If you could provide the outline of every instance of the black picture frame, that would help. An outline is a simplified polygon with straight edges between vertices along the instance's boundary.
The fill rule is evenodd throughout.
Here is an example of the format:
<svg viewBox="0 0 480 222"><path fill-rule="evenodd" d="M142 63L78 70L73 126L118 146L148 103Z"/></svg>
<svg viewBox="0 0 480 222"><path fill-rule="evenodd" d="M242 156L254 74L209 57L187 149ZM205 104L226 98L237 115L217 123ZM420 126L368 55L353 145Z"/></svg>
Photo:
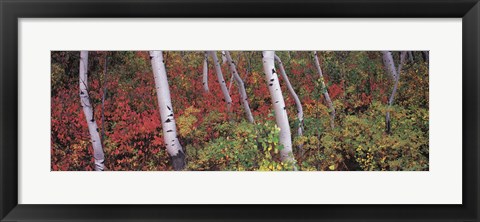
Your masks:
<svg viewBox="0 0 480 222"><path fill-rule="evenodd" d="M479 114L479 58L480 5L477 0L276 0L241 1L237 0L121 0L117 1L97 0L0 0L0 43L1 47L0 104L0 213L1 221L181 221L375 221L479 221L480 214L479 207L479 142L478 138ZM463 52L462 78L463 164L463 205L457 205L28 205L18 204L18 158L17 154L18 142L18 18L66 18L175 17L274 17L330 17L415 18L436 18L453 17L462 18Z"/></svg>

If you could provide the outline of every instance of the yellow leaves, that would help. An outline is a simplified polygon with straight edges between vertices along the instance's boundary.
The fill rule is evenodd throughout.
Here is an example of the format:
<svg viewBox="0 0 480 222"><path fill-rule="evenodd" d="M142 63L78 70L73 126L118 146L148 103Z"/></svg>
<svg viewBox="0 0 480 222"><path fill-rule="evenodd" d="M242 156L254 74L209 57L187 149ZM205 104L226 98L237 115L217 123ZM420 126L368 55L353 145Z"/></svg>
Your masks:
<svg viewBox="0 0 480 222"><path fill-rule="evenodd" d="M334 171L335 169L335 165L331 165L327 168L329 168L329 170Z"/></svg>
<svg viewBox="0 0 480 222"><path fill-rule="evenodd" d="M64 70L63 69L59 64L53 63L52 62L51 69L51 75L52 87L59 85L61 81L63 74Z"/></svg>
<svg viewBox="0 0 480 222"><path fill-rule="evenodd" d="M192 126L197 122L197 119L193 114L200 112L200 110L192 106L189 106L182 115L177 118L176 122L178 125L179 131L179 135L183 137L187 136L195 130L196 129Z"/></svg>
<svg viewBox="0 0 480 222"><path fill-rule="evenodd" d="M385 163L386 156L381 159L381 163Z"/></svg>
<svg viewBox="0 0 480 222"><path fill-rule="evenodd" d="M281 171L285 169L284 167L285 167L283 163L283 162L278 163L276 162L270 162L267 167L266 167L262 169L262 168L261 166L260 170L273 171Z"/></svg>
<svg viewBox="0 0 480 222"><path fill-rule="evenodd" d="M304 111L305 116L315 116L316 114L329 116L327 115L329 115L328 109L329 110L327 106L323 104L321 100L314 100L313 103L308 103L304 104L305 108L303 111Z"/></svg>
<svg viewBox="0 0 480 222"><path fill-rule="evenodd" d="M364 170L373 170L374 168L374 156L372 150L372 148L369 148L365 150L361 145L359 145L356 150L356 155L355 153L356 158L356 160L360 165L360 167Z"/></svg>
<svg viewBox="0 0 480 222"><path fill-rule="evenodd" d="M302 148L306 150L309 149L316 149L319 147L320 147L321 142L319 141L318 137L314 136L302 136L294 138L294 146L302 146Z"/></svg>
<svg viewBox="0 0 480 222"><path fill-rule="evenodd" d="M275 149L274 152L276 154L280 153L279 152L279 149Z"/></svg>
<svg viewBox="0 0 480 222"><path fill-rule="evenodd" d="M423 115L422 117L422 121L423 119L424 121L429 119L428 112L427 115Z"/></svg>
<svg viewBox="0 0 480 222"><path fill-rule="evenodd" d="M350 85L352 86L348 86L346 90L347 93L352 93L356 92L356 86L354 85Z"/></svg>
<svg viewBox="0 0 480 222"><path fill-rule="evenodd" d="M198 113L200 112L200 109L195 108L194 106L191 106L186 109L185 110L184 114L186 115Z"/></svg>
<svg viewBox="0 0 480 222"><path fill-rule="evenodd" d="M363 148L360 144L356 149L357 152L361 151Z"/></svg>
<svg viewBox="0 0 480 222"><path fill-rule="evenodd" d="M309 139L309 144L319 144L319 142L318 137L314 136L311 136Z"/></svg>

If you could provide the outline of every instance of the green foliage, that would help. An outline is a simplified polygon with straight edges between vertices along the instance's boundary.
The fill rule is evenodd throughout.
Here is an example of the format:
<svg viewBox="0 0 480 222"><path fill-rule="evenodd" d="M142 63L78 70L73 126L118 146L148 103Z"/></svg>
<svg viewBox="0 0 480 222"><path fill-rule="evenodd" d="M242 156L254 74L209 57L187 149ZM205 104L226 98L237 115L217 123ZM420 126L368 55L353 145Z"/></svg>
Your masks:
<svg viewBox="0 0 480 222"><path fill-rule="evenodd" d="M284 170L292 169L292 166L281 162L279 158L279 151L283 148L279 143L279 128L272 122L268 122L260 124L253 124L243 121L239 123L231 122L227 122L217 125L214 129L220 133L220 137L205 144L205 146L193 153L193 149L187 149L187 154L189 159L188 170L213 170L236 171L241 171L245 170L252 171L260 170L261 171Z"/></svg>
<svg viewBox="0 0 480 222"><path fill-rule="evenodd" d="M324 131L321 135L321 139L317 140L315 136L306 136L297 138L294 142L298 145L302 145L308 155L302 162L301 166L306 166L309 170L313 161L318 163L313 170L327 170L333 165L335 169L343 170L428 170L428 111L421 108L416 109L415 112L396 106L391 109L391 114L393 121L392 126L394 129L391 135L384 132L385 127L384 114L388 107L375 101L370 108L364 113L357 115L347 115L342 122L342 124L333 130Z"/></svg>
<svg viewBox="0 0 480 222"><path fill-rule="evenodd" d="M257 147L255 131L255 126L246 122L241 123L237 126L228 122L226 122L215 126L215 130L221 134L222 136L206 144L203 148L198 150L194 157L188 152L189 160L188 168L195 170L251 170L255 169L256 159L259 158L259 153ZM229 135L224 137L223 135Z"/></svg>

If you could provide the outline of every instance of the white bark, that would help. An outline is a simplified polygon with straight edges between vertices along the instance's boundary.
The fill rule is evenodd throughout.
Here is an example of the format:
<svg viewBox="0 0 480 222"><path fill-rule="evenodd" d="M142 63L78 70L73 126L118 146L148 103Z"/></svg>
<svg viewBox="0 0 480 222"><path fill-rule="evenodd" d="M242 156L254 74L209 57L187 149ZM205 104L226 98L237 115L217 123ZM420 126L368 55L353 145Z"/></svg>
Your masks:
<svg viewBox="0 0 480 222"><path fill-rule="evenodd" d="M94 117L94 111L92 106L90 102L88 91L88 77L87 73L88 69L88 51L81 51L80 54L79 77L79 84L81 105L86 118L92 145L94 151L94 155L95 171L104 171L104 155L99 133L98 127Z"/></svg>
<svg viewBox="0 0 480 222"><path fill-rule="evenodd" d="M218 59L217 55L215 51L209 51L211 58L212 56L213 61L217 76L218 81L220 85L224 98L224 99L227 104L227 110L229 110L230 112L232 100L227 89L225 79L224 81L223 74L221 68L220 63L218 60Z"/></svg>
<svg viewBox="0 0 480 222"><path fill-rule="evenodd" d="M203 71L203 84L204 90L205 92L209 92L208 81L208 54L206 51L204 54Z"/></svg>
<svg viewBox="0 0 480 222"><path fill-rule="evenodd" d="M225 65L227 62L226 54L225 51L221 51L222 63L223 64Z"/></svg>
<svg viewBox="0 0 480 222"><path fill-rule="evenodd" d="M399 79L401 70L402 69L406 54L406 53L404 50L402 53L401 51L400 60L396 73L396 77L395 80L394 85L391 96L390 97L388 103L390 107L393 103L394 97L396 93L398 86ZM394 63L393 60L391 63L395 64Z"/></svg>
<svg viewBox="0 0 480 222"><path fill-rule="evenodd" d="M297 117L299 122L299 126L297 130L298 137L303 135L303 109L300 100L297 95L292 86L287 75L286 74L283 64L280 58L276 55L275 56L275 60L276 60L278 64L280 69L280 73L283 79L284 79L288 89L295 102L297 110Z"/></svg>
<svg viewBox="0 0 480 222"><path fill-rule="evenodd" d="M324 82L323 72L322 72L316 51L314 51L314 59L317 70L317 71L319 74L321 81L322 90L324 90L323 96L324 94L325 99L330 110L330 123L332 130L334 127L334 122L336 114L333 104L333 103L329 95L328 90Z"/></svg>
<svg viewBox="0 0 480 222"><path fill-rule="evenodd" d="M274 63L274 51L263 51L262 55L263 66L267 83L275 113L276 123L280 130L280 144L283 145L283 149L280 152L282 161L290 163L295 164L295 160L292 151L292 145L290 128L285 104L278 78L275 68Z"/></svg>
<svg viewBox="0 0 480 222"><path fill-rule="evenodd" d="M166 71L162 53L162 51L150 51L150 55L154 77L159 109L162 123L162 128L163 132L164 140L168 154L171 156L173 168L176 170L182 170L185 166L185 156L181 146L177 137L177 133L170 93Z"/></svg>
<svg viewBox="0 0 480 222"><path fill-rule="evenodd" d="M397 73L394 62L392 54L390 51L382 51L383 58L383 62L385 66L385 67L392 78L394 81L397 77Z"/></svg>
<svg viewBox="0 0 480 222"><path fill-rule="evenodd" d="M227 50L225 53L229 67L237 84L238 89L241 97L242 102L246 116L249 122L254 123L254 119L249 106L248 99L245 88L243 80L240 77L237 71L236 66L229 52Z"/></svg>

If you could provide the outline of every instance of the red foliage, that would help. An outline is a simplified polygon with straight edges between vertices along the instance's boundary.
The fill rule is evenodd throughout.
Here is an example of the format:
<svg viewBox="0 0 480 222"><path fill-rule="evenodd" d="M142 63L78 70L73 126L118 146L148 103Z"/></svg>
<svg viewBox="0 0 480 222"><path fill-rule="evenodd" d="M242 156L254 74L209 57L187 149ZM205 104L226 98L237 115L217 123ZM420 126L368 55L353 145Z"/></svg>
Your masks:
<svg viewBox="0 0 480 222"><path fill-rule="evenodd" d="M343 95L344 92L343 87L343 81L342 84L332 84L329 88L330 97L333 99L335 99L340 96Z"/></svg>

